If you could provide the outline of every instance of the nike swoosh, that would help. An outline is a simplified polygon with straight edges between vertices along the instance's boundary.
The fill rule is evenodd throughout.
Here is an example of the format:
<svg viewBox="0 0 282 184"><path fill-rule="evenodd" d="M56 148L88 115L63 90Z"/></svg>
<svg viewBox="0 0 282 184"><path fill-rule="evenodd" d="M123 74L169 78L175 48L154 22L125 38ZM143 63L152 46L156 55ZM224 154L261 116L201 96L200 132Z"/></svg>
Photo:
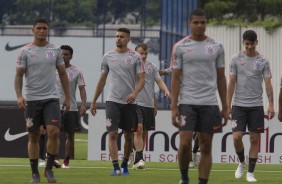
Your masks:
<svg viewBox="0 0 282 184"><path fill-rule="evenodd" d="M10 131L10 127L6 132L4 136L4 139L7 141L13 141L20 138L21 137L22 137L28 134L28 132L25 132L17 134L11 135L9 131Z"/></svg>
<svg viewBox="0 0 282 184"><path fill-rule="evenodd" d="M10 46L9 43L10 42L8 42L5 47L5 50L8 51L12 51L22 47L26 45L27 44L23 44L15 46Z"/></svg>

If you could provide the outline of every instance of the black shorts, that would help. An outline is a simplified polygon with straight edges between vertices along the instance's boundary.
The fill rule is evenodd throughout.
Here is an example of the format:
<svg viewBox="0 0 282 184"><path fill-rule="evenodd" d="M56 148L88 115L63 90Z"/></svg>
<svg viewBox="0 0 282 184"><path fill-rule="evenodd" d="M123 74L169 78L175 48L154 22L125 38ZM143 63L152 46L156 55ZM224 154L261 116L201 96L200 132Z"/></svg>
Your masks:
<svg viewBox="0 0 282 184"><path fill-rule="evenodd" d="M143 127L143 130L147 131L150 130L155 130L155 121L154 108L145 107L137 105L137 109L138 123L142 123Z"/></svg>
<svg viewBox="0 0 282 184"><path fill-rule="evenodd" d="M264 131L264 110L263 106L249 107L232 106L232 118L231 123L232 131L235 132L239 131L246 132L246 127L248 127L248 131L251 132L263 133Z"/></svg>
<svg viewBox="0 0 282 184"><path fill-rule="evenodd" d="M39 129L41 125L52 125L56 126L60 128L61 126L61 117L59 100L57 99L45 99L47 100L27 101L27 106L25 112L26 123L28 131L31 132Z"/></svg>
<svg viewBox="0 0 282 184"><path fill-rule="evenodd" d="M135 125L137 124L137 116L136 109L137 105L135 104L122 104L114 102L108 101L107 100L105 109L106 111L106 126L108 131L118 130L118 128L119 128L126 131L133 132L134 132Z"/></svg>
<svg viewBox="0 0 282 184"><path fill-rule="evenodd" d="M80 116L79 111L71 111L67 112L61 111L62 121L62 130L65 132L69 133L73 133L80 130L81 129L80 120Z"/></svg>
<svg viewBox="0 0 282 184"><path fill-rule="evenodd" d="M194 105L180 104L179 107L179 112L181 116L181 119L183 126L179 128L180 131L184 130L199 131L197 132L213 133L222 132L222 118L220 112L219 107L215 105L206 106L202 105Z"/></svg>

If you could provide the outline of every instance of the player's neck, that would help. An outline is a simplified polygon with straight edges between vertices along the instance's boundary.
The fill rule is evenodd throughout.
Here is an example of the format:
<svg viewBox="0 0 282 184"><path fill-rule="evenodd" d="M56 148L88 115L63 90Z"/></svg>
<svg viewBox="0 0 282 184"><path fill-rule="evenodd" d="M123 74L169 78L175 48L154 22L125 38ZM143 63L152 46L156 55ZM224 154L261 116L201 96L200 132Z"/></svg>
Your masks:
<svg viewBox="0 0 282 184"><path fill-rule="evenodd" d="M192 34L190 37L190 39L197 41L202 41L206 39L208 37L205 35L196 35Z"/></svg>
<svg viewBox="0 0 282 184"><path fill-rule="evenodd" d="M72 65L70 63L65 63L65 68L68 68Z"/></svg>
<svg viewBox="0 0 282 184"><path fill-rule="evenodd" d="M256 51L246 51L245 49L244 54L249 57L254 57L260 54Z"/></svg>
<svg viewBox="0 0 282 184"><path fill-rule="evenodd" d="M126 47L118 47L114 50L119 53L124 53L129 51L130 49Z"/></svg>
<svg viewBox="0 0 282 184"><path fill-rule="evenodd" d="M41 47L46 46L48 43L48 41L46 40L34 40L33 42L33 46L34 45Z"/></svg>

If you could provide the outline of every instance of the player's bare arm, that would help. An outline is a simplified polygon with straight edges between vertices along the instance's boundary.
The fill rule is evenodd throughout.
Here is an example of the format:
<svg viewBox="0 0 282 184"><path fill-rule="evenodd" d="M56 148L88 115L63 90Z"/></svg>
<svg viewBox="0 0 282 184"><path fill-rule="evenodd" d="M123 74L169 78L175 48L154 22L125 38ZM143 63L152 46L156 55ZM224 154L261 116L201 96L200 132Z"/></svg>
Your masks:
<svg viewBox="0 0 282 184"><path fill-rule="evenodd" d="M271 81L271 78L264 78L266 92L268 99L268 100L269 103L267 112L270 120L271 119L275 116L274 106L273 99L273 89Z"/></svg>
<svg viewBox="0 0 282 184"><path fill-rule="evenodd" d="M229 77L229 81L227 91L227 106L228 110L227 110L229 115L231 114L232 108L232 100L235 88L236 80L235 75L230 75Z"/></svg>
<svg viewBox="0 0 282 184"><path fill-rule="evenodd" d="M80 115L81 116L83 116L86 112L86 101L87 97L86 92L84 84L83 86L79 86L81 100Z"/></svg>
<svg viewBox="0 0 282 184"><path fill-rule="evenodd" d="M17 67L16 70L16 74L14 84L17 97L17 100L19 109L24 110L25 110L26 106L25 98L22 95L23 78L23 77L25 73L25 69L23 68Z"/></svg>
<svg viewBox="0 0 282 184"><path fill-rule="evenodd" d="M165 96L169 98L170 98L170 93L168 89L167 88L167 87L161 78L157 78L159 79L156 79L156 82L159 87L164 93Z"/></svg>
<svg viewBox="0 0 282 184"><path fill-rule="evenodd" d="M138 94L142 89L144 87L145 81L144 73L141 73L137 74L137 83L133 92L129 94L126 98L127 103L133 103L135 100Z"/></svg>
<svg viewBox="0 0 282 184"><path fill-rule="evenodd" d="M154 114L156 117L157 113L157 100L155 92L153 96L154 96Z"/></svg>
<svg viewBox="0 0 282 184"><path fill-rule="evenodd" d="M70 107L70 101L69 82L67 74L65 69L65 65L59 65L61 66L57 66L57 70L59 74L60 80L65 94L65 98L63 106L63 109L67 112L69 111Z"/></svg>
<svg viewBox="0 0 282 184"><path fill-rule="evenodd" d="M178 98L180 90L180 86L181 80L180 82L181 70L179 69L173 69L172 73L171 84L171 106L172 120L172 124L176 127L180 127L180 123L179 118L180 120L180 115L177 106Z"/></svg>
<svg viewBox="0 0 282 184"><path fill-rule="evenodd" d="M100 76L99 80L97 84L94 96L92 102L91 101L90 111L93 116L95 116L97 112L96 109L96 102L98 98L102 92L106 83L107 75L109 74L105 73L101 73Z"/></svg>
<svg viewBox="0 0 282 184"><path fill-rule="evenodd" d="M226 126L229 116L227 101L227 97L226 99L227 93L227 87L225 73L225 68L217 68L217 80L218 90L222 105L222 109L221 114L224 119L223 127L225 124Z"/></svg>

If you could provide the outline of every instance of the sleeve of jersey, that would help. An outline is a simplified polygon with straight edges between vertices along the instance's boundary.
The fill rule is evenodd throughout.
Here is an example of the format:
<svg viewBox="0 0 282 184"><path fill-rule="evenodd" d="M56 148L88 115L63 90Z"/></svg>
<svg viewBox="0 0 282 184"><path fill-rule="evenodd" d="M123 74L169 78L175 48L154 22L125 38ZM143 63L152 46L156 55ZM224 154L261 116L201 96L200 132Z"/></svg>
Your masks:
<svg viewBox="0 0 282 184"><path fill-rule="evenodd" d="M140 56L137 56L136 59L136 73L144 73L145 71L144 64Z"/></svg>
<svg viewBox="0 0 282 184"><path fill-rule="evenodd" d="M219 68L224 68L225 66L225 55L224 48L222 44L219 44L219 50L218 55L216 61L216 67Z"/></svg>
<svg viewBox="0 0 282 184"><path fill-rule="evenodd" d="M170 68L175 69L181 69L182 67L182 62L181 58L182 58L180 50L177 44L175 44L172 50L171 59L171 64Z"/></svg>
<svg viewBox="0 0 282 184"><path fill-rule="evenodd" d="M83 74L81 70L79 71L78 82L78 86L85 86L86 85L85 82Z"/></svg>
<svg viewBox="0 0 282 184"><path fill-rule="evenodd" d="M22 68L26 68L27 66L27 61L26 52L23 50L21 50L17 58L17 62L16 66Z"/></svg>
<svg viewBox="0 0 282 184"><path fill-rule="evenodd" d="M58 65L56 66L63 65L64 64L63 55L62 51L59 47L58 50L56 65Z"/></svg>
<svg viewBox="0 0 282 184"><path fill-rule="evenodd" d="M101 73L108 73L109 72L109 68L107 62L107 58L105 54L102 59L101 67L101 71L100 69Z"/></svg>
<svg viewBox="0 0 282 184"><path fill-rule="evenodd" d="M232 75L236 75L237 73L236 62L235 64L236 60L236 58L237 57L233 56L230 63L229 68L229 74Z"/></svg>
<svg viewBox="0 0 282 184"><path fill-rule="evenodd" d="M158 68L154 65L153 66L153 67L155 75L155 79L161 78L161 76L160 76Z"/></svg>
<svg viewBox="0 0 282 184"><path fill-rule="evenodd" d="M264 78L271 78L272 76L270 65L269 61L267 59L263 69L263 74Z"/></svg>

